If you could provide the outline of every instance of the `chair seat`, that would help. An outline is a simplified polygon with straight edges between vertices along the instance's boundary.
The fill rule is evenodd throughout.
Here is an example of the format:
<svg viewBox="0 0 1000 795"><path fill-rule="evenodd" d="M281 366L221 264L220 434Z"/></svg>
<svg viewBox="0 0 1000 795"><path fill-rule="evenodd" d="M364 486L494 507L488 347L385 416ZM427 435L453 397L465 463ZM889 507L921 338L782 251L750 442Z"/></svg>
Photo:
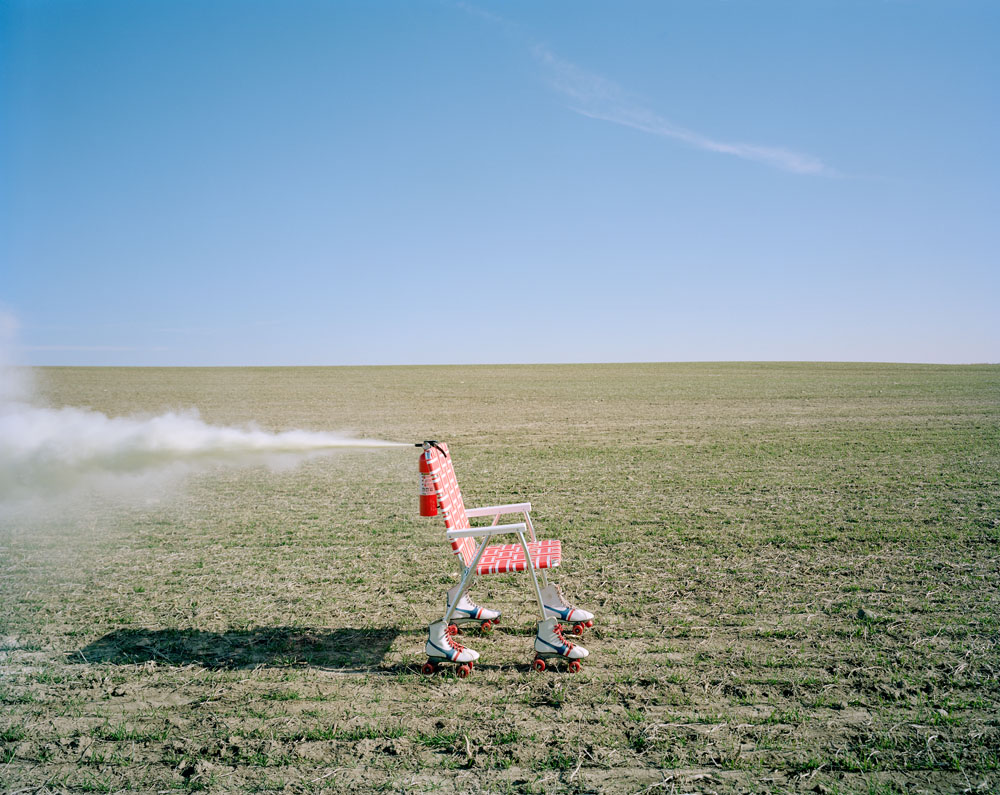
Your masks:
<svg viewBox="0 0 1000 795"><path fill-rule="evenodd" d="M487 546L477 566L477 574L495 574L526 571L527 567L524 551L520 543ZM561 544L559 540L542 540L535 542L528 542L527 546L535 569L547 569L557 567L561 559Z"/></svg>

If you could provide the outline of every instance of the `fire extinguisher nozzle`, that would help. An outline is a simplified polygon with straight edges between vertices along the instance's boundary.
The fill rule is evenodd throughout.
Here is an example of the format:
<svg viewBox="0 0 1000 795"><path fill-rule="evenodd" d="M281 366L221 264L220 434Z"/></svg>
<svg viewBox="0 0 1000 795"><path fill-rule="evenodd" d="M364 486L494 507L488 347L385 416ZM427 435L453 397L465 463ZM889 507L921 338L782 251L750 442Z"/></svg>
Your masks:
<svg viewBox="0 0 1000 795"><path fill-rule="evenodd" d="M438 441L434 440L426 440L421 443L415 444L416 447L421 447L425 450L429 450L433 448L439 450L447 458L447 454Z"/></svg>

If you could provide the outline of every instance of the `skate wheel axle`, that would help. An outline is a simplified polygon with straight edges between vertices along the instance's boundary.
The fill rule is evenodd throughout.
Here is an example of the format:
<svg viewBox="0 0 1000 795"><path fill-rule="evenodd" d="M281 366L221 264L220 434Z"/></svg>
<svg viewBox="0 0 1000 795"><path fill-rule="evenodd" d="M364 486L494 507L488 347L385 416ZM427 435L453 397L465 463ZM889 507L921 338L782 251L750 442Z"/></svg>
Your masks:
<svg viewBox="0 0 1000 795"><path fill-rule="evenodd" d="M569 660L564 657L557 655L547 655L552 658L548 664L544 657L540 655L533 660L531 667L533 671L541 672L549 669L556 670L557 668L556 661L560 660L565 662L567 672L572 673L576 673L580 671L582 667L580 660Z"/></svg>

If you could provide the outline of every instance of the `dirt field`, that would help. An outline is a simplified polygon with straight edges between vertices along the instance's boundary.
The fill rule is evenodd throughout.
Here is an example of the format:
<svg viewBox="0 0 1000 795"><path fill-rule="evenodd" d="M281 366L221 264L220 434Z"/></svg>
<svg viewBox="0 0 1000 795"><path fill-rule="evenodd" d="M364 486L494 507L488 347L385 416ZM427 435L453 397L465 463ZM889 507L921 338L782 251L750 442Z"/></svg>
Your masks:
<svg viewBox="0 0 1000 795"><path fill-rule="evenodd" d="M530 500L540 536L562 538L566 558L555 579L598 620L583 642L592 652L579 674L531 673L532 606L525 576L485 577L473 596L504 611L505 623L492 637L464 636L483 656L471 679L420 675L425 635L457 573L438 521L417 516L417 450L341 451L280 472L260 467L200 474L172 497L128 507L95 504L34 523L8 521L0 530L0 784L7 791L476 792L996 792L1000 786L1000 367L720 364L486 367L159 370L51 369L40 374L40 391L51 405L79 405L119 415L196 406L210 423L258 422L264 428L348 429L362 435L401 441L449 441L467 505Z"/></svg>

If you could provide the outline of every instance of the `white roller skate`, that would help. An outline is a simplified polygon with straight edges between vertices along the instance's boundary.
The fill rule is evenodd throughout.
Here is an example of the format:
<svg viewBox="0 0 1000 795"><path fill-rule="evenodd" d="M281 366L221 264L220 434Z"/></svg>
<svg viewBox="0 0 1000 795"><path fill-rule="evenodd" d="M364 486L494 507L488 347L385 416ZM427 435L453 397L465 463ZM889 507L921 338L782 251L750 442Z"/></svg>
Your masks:
<svg viewBox="0 0 1000 795"><path fill-rule="evenodd" d="M465 647L453 640L443 619L430 625L428 641L425 646L425 652L429 658L422 668L422 673L426 675L434 673L438 669L439 663L450 662L456 664L456 673L459 678L465 678L470 674L475 662L480 656L478 652Z"/></svg>
<svg viewBox="0 0 1000 795"><path fill-rule="evenodd" d="M531 667L536 671L543 671L547 668L545 660L554 658L564 660L567 664L567 670L574 673L580 670L582 660L590 654L584 647L568 642L563 636L562 625L558 623L556 618L548 618L538 623L537 636L534 641L535 657Z"/></svg>
<svg viewBox="0 0 1000 795"><path fill-rule="evenodd" d="M485 633L491 632L494 626L500 623L501 612L477 605L470 599L466 592L458 602L452 614L451 622L448 627L449 633L453 635L459 634L461 625L474 624ZM446 612L458 592L460 586L457 585L447 591Z"/></svg>
<svg viewBox="0 0 1000 795"><path fill-rule="evenodd" d="M567 602L560 587L553 583L549 583L546 587L541 589L541 595L545 610L546 617L553 617L572 624L571 633L579 637L583 635L585 629L594 625L592 613L575 607Z"/></svg>

